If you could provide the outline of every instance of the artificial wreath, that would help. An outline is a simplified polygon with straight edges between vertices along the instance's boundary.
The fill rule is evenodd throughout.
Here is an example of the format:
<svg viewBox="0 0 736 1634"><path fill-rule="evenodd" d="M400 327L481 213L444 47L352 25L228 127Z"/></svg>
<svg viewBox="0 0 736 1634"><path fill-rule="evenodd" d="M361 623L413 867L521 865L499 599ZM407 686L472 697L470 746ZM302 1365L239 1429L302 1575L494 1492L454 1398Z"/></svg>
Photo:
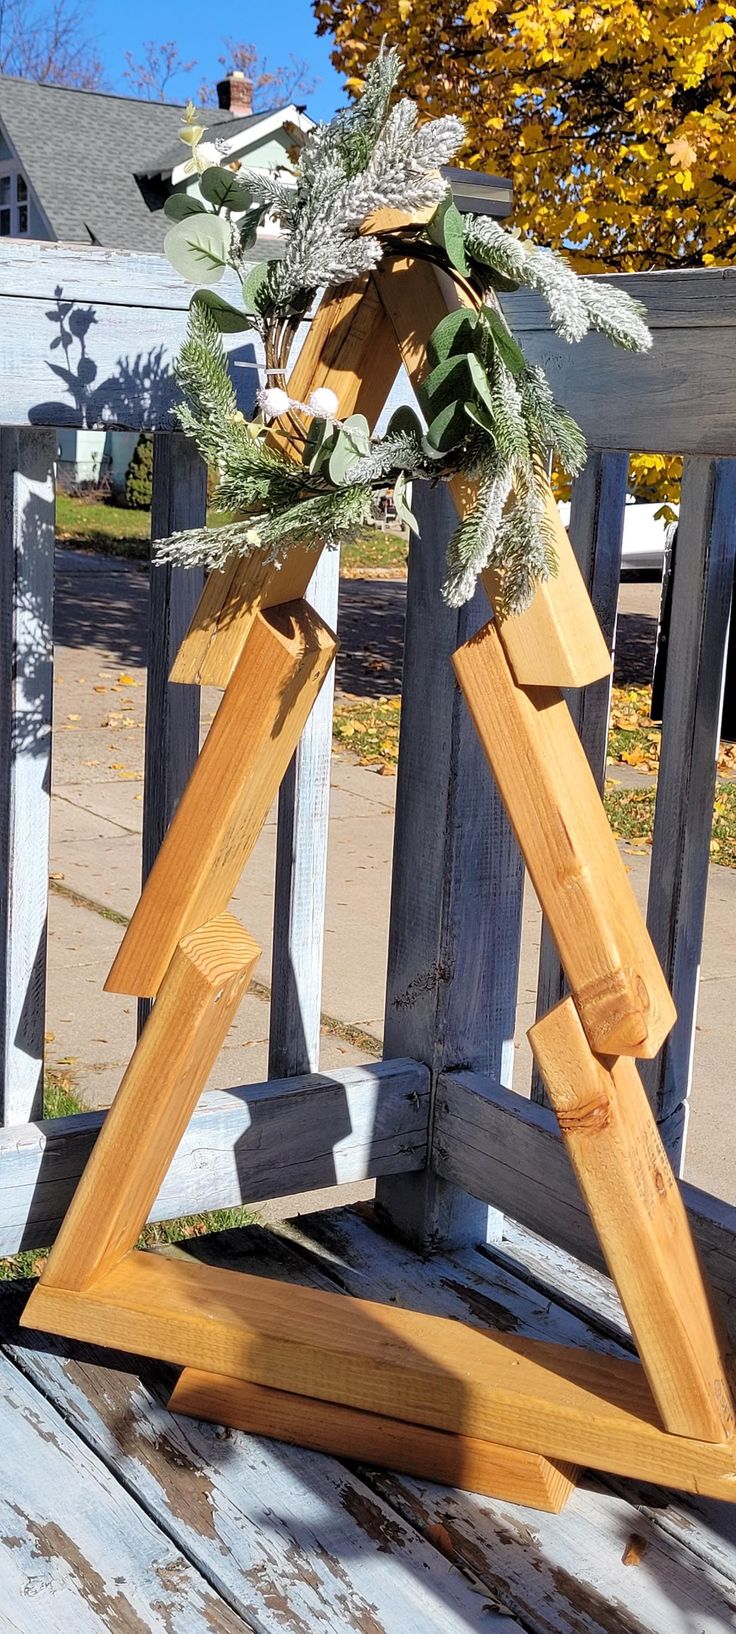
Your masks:
<svg viewBox="0 0 736 1634"><path fill-rule="evenodd" d="M557 403L541 368L527 363L502 314L497 293L527 285L545 298L554 330L572 343L594 328L628 350L643 351L651 345L642 307L611 285L579 279L561 256L503 228L489 216L460 215L441 172L465 139L463 124L452 116L421 124L411 99L392 100L401 65L394 49L384 49L368 71L361 100L312 132L289 184L281 174L225 169L191 108L181 135L192 151L187 169L198 174L201 199L174 193L164 207L173 221L164 246L175 269L200 287L191 302L187 337L175 365L184 400L176 414L217 477L216 502L238 518L225 526L179 532L156 546L157 559L221 568L230 556L253 552L279 564L293 545L337 545L370 523L376 491L392 485L398 516L416 532L407 489L415 478L437 483L461 475L476 483L475 499L450 540L444 597L454 606L471 598L478 573L491 564L501 567L505 610L520 610L555 567L552 537L544 512L550 454L570 476L579 472L585 460L585 439L571 416ZM417 395L422 418L407 406L396 411L383 436L372 436L363 415L338 418L337 396L327 388L315 390L306 404L291 400L286 383L291 348L317 293L356 279L390 255L429 257L453 277L473 303L444 317L426 347L429 371ZM253 420L240 414L221 334L253 329L264 344L265 374ZM258 227L269 217L278 219L283 253L276 259L249 264ZM378 210L422 215L424 222L373 233L361 229ZM242 287L242 306L233 306L212 289L228 268L235 272ZM279 447L268 431L277 423Z"/></svg>

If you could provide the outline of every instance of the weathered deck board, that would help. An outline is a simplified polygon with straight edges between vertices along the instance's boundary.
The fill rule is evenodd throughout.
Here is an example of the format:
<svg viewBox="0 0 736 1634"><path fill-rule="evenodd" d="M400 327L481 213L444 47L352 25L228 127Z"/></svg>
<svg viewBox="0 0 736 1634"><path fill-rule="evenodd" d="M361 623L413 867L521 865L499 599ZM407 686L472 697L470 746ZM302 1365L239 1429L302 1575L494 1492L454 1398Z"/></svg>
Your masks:
<svg viewBox="0 0 736 1634"><path fill-rule="evenodd" d="M682 1499L624 1482L586 1480L562 1516L551 1517L365 1468L352 1475L334 1460L231 1433L221 1440L211 1427L173 1421L162 1409L168 1377L156 1364L146 1364L141 1379L129 1359L102 1366L99 1354L74 1346L74 1360L64 1359L62 1341L48 1340L43 1351L26 1352L27 1336L13 1351L43 1391L61 1403L69 1421L106 1462L115 1460L123 1480L147 1508L161 1517L175 1543L185 1538L190 1557L205 1573L216 1567L221 1591L235 1579L234 1609L258 1606L257 1626L266 1633L360 1630L360 1634L412 1634L423 1617L423 1630L515 1630L488 1609L500 1603L532 1634L722 1634L732 1626L736 1599L736 1508ZM472 1249L426 1262L381 1235L363 1214L340 1212L275 1233L252 1230L196 1243L197 1255L257 1273L369 1295L378 1291L482 1324L623 1353L612 1337L560 1306L546 1287L523 1280ZM462 1571L466 1594L456 1588Z"/></svg>
<svg viewBox="0 0 736 1634"><path fill-rule="evenodd" d="M549 1634L641 1634L645 1630L665 1634L697 1634L730 1628L736 1600L736 1507L676 1495L616 1478L585 1479L553 1526L550 1517L378 1471L367 1475L373 1487L482 1582L530 1628ZM352 1292L369 1296L383 1281L401 1298L458 1316L466 1322L496 1325L535 1337L558 1338L623 1355L627 1349L598 1325L556 1304L548 1279L525 1285L507 1268L495 1265L490 1275L482 1262L497 1259L496 1246L439 1257L424 1265L400 1246L381 1237L350 1210L299 1221L301 1252L317 1251L321 1266ZM559 1285L569 1303L583 1309L587 1276L568 1256L560 1255ZM643 1564L636 1570L621 1557L637 1537L644 1542ZM601 1293L595 1307L607 1315L617 1307ZM543 1244L550 1261L557 1251Z"/></svg>
<svg viewBox="0 0 736 1634"><path fill-rule="evenodd" d="M52 1341L38 1353L12 1347L41 1390L60 1401L71 1425L104 1463L110 1464L146 1511L160 1517L166 1531L246 1622L267 1634L422 1634L441 1627L443 1634L468 1634L482 1614L483 1634L515 1634L517 1625L494 1613L493 1606L419 1534L338 1461L238 1434L223 1437L214 1426L176 1419L165 1407L173 1377L155 1364L142 1364L140 1376L129 1360L74 1346L74 1360L65 1358L63 1344Z"/></svg>
<svg viewBox="0 0 736 1634"><path fill-rule="evenodd" d="M0 1558L1 1564L0 1625L14 1634L133 1634L246 1634L251 1625L237 1615L108 1468L9 1359L0 1354L0 1387L2 1398L2 1433L0 1437Z"/></svg>

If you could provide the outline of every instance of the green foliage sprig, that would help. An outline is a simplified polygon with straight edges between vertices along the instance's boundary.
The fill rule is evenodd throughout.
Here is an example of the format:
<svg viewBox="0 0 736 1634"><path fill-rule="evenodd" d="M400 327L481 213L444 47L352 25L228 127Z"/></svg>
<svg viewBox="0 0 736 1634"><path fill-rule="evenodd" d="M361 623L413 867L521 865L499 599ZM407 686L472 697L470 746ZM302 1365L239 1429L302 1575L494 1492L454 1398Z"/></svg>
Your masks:
<svg viewBox="0 0 736 1634"><path fill-rule="evenodd" d="M190 530L157 545L158 558L221 567L230 555L254 551L279 563L293 545L338 544L369 522L375 492L392 484L397 513L416 532L408 490L411 480L446 481L460 474L476 482L476 498L450 541L444 597L455 606L472 596L478 574L491 564L501 568L505 607L511 612L527 605L536 585L555 570L546 473L551 454L571 476L585 463L585 442L578 426L555 399L542 370L528 363L504 318L497 296L525 284L545 299L554 329L572 343L594 328L632 351L650 346L642 307L610 286L580 281L561 257L516 236L488 217L460 216L440 172L464 139L462 122L448 117L419 124L415 103L392 99L401 67L396 51L384 49L367 74L362 100L310 134L290 186L280 174L238 173L207 161L193 108L181 134L192 152L187 169L197 175L200 198L174 193L165 206L172 223L164 246L176 270L200 286L191 303L188 333L175 367L184 396L178 419L218 474L217 503L243 517L225 528ZM359 414L340 419L336 395L323 387L304 405L290 399L285 379L293 339L318 290L352 280L394 253L428 256L461 283L465 304L442 319L428 342L426 375L418 392L419 414L402 407L379 439ZM222 336L252 329L263 341L266 377L258 394L259 416L248 422L239 411ZM278 219L284 253L276 260L251 262L258 232L270 216ZM387 207L424 220L403 231L365 232L365 222ZM224 299L213 287L228 269L236 274L241 290L240 305ZM279 430L279 449L268 438L270 424Z"/></svg>

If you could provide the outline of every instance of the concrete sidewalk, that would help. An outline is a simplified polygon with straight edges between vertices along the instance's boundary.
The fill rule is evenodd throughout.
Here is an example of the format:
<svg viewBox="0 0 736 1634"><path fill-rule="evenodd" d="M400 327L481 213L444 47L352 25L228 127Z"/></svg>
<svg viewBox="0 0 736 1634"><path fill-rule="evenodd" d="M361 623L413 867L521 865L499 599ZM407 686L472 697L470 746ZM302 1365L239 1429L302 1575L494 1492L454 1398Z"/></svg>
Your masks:
<svg viewBox="0 0 736 1634"><path fill-rule="evenodd" d="M68 1074L86 1104L101 1108L111 1101L134 1044L136 1000L102 992L103 981L139 892L145 669L146 578L138 566L62 551L58 581L58 639L56 660L47 1044L48 1068ZM336 1022L323 1032L323 1068L359 1062L380 1049L384 995L395 781L337 756L333 761L323 1011ZM731 1107L731 1039L727 1035L734 984L735 872L711 867L687 1178L733 1201L735 1140ZM234 911L264 948L257 981L269 983L276 815L272 812L235 896ZM216 1086L260 1080L267 1075L268 1002L259 992L248 994L210 1081ZM528 1093L529 1056L524 1031L533 1019L539 934L539 911L530 890L525 905L515 1088ZM649 857L624 853L639 900L645 899ZM205 729L220 695L204 693L202 714ZM352 685L362 665L353 640L349 657ZM350 1035L356 1027L368 1035L357 1048ZM376 649L372 625L368 655Z"/></svg>

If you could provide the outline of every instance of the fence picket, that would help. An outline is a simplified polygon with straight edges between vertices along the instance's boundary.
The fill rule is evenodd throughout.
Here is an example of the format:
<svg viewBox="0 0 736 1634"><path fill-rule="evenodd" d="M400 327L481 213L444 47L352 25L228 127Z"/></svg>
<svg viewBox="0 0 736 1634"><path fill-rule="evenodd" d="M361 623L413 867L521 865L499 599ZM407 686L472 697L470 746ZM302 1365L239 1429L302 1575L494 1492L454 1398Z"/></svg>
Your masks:
<svg viewBox="0 0 736 1634"><path fill-rule="evenodd" d="M146 880L197 757L199 746L200 688L170 684L168 678L175 656L191 621L204 581L203 569L168 566L152 567L150 581L142 861L142 883ZM155 435L151 529L153 540L203 523L207 514L206 469L192 441L181 434L159 433ZM151 999L138 1001L139 1030L151 1009Z"/></svg>
<svg viewBox="0 0 736 1634"><path fill-rule="evenodd" d="M686 1108L690 1088L698 987L703 934L726 649L736 553L736 461L692 457L685 460L678 532L673 572L669 657L664 691L661 758L656 801L647 923L677 1006L678 1020L656 1061L643 1064L642 1076L660 1124L670 1132L669 1156L676 1165L682 1159L687 1117L672 1118L678 1108Z"/></svg>
<svg viewBox="0 0 736 1634"><path fill-rule="evenodd" d="M282 785L279 796L272 963L272 986L269 1043L269 1077L278 1078L319 1070L320 1033L334 680L334 664L316 701ZM334 632L337 627L339 576L339 551L322 551L307 592L307 599Z"/></svg>
<svg viewBox="0 0 736 1634"><path fill-rule="evenodd" d="M430 1066L434 1076L461 1062L509 1083L512 1068L523 874L521 859L468 712L454 680L450 655L488 619L488 607L482 590L463 609L448 609L441 598L446 546L457 516L450 497L441 487L428 494L420 484L414 500L422 538L410 547L402 714L395 831L384 1049L387 1056L403 1053ZM429 1171L382 1180L376 1189L379 1207L401 1233L424 1247L486 1238L488 1209Z"/></svg>
<svg viewBox="0 0 736 1634"><path fill-rule="evenodd" d="M57 439L52 431L11 427L0 431L0 1014L1 1124L22 1123L41 1115L43 1100L43 1061L50 796L51 730L53 667L52 630L54 553L54 465Z"/></svg>

